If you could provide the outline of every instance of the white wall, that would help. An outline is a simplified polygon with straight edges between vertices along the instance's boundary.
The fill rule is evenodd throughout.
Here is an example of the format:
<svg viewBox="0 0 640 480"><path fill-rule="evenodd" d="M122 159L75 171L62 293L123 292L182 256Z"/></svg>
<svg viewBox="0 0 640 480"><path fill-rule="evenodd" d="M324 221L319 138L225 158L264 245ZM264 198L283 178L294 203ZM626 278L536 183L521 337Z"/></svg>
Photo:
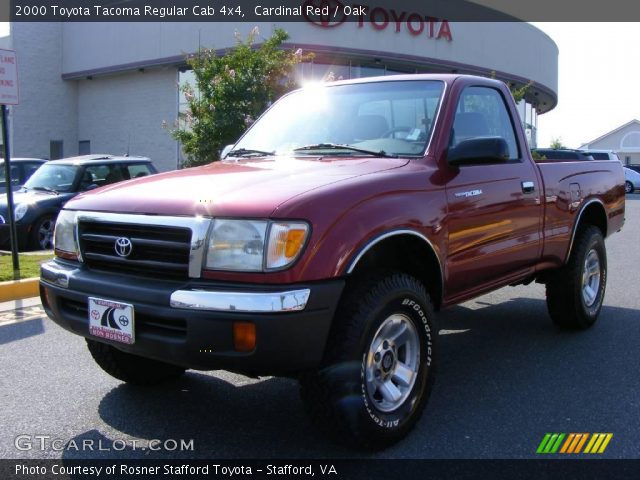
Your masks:
<svg viewBox="0 0 640 480"><path fill-rule="evenodd" d="M14 23L11 40L18 54L21 104L13 111L13 155L49 157L49 140L64 140L64 156L77 155L79 141L90 140L92 153L129 153L149 156L161 170L176 168L177 144L161 126L162 119L172 123L177 116L177 64L182 63L187 53L197 51L199 45L220 49L233 46L235 29L244 37L254 25L231 23ZM327 30L306 22L280 24L291 34L290 44L321 46L330 49L348 48L370 52L364 57L402 55L446 61L492 69L535 82L556 92L558 51L554 41L527 23L451 23L452 41L411 35L404 26L397 33L393 25L379 32L366 22L360 27L353 21ZM277 24L259 23L260 38L269 37Z"/></svg>
<svg viewBox="0 0 640 480"><path fill-rule="evenodd" d="M175 67L165 67L158 69L150 69L140 72L136 70L126 73L78 81L78 141L89 140L91 144L91 153L125 154L129 148L129 154L147 156L152 159L159 170L176 169L177 143L161 125L162 120L166 120L170 126L177 117L177 88L178 72Z"/></svg>
<svg viewBox="0 0 640 480"><path fill-rule="evenodd" d="M77 127L77 82L62 81L62 23L14 23L11 30L13 47L16 51L17 57L20 104L12 109L11 117L12 129L12 155L19 156L49 158L49 140L63 140L65 156L77 154L78 148Z"/></svg>
<svg viewBox="0 0 640 480"><path fill-rule="evenodd" d="M453 41L429 38L424 34L416 36L409 34L404 24L398 33L392 24L383 30L375 30L367 21L360 28L357 22L347 22L335 28L322 28L307 22L290 22L280 24L258 23L261 38L269 37L276 25L290 33L290 43L313 44L339 48L343 47L387 53L392 53L452 61L509 73L537 83L557 92L558 62L558 48L546 34L527 23L521 22L484 23L480 22L450 23ZM63 69L67 75L96 69L176 57L197 51L199 45L217 49L234 46L234 31L238 30L243 36L252 28L253 24L221 23L72 23L64 24L64 45L65 53Z"/></svg>
<svg viewBox="0 0 640 480"><path fill-rule="evenodd" d="M3 36L5 37L0 37L0 48L7 49L12 49L12 45L11 38L10 36Z"/></svg>

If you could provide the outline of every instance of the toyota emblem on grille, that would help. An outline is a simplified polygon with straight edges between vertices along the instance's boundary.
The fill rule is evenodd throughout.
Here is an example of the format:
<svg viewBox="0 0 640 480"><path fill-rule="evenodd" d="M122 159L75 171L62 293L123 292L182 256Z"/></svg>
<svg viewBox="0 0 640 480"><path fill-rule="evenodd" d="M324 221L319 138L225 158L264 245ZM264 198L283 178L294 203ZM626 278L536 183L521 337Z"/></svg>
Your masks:
<svg viewBox="0 0 640 480"><path fill-rule="evenodd" d="M132 243L130 239L125 237L120 237L116 239L114 247L116 254L121 257L127 257L131 254L133 247Z"/></svg>

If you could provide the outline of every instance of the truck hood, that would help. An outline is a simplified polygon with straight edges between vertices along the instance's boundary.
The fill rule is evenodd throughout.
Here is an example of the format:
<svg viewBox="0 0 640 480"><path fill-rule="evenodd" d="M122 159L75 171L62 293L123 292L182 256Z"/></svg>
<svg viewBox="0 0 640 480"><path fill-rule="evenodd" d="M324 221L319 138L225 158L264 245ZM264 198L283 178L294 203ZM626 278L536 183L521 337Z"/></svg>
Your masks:
<svg viewBox="0 0 640 480"><path fill-rule="evenodd" d="M107 186L79 195L67 204L68 209L143 214L184 215L269 217L278 206L285 202L312 190L363 175L371 174L400 167L408 163L408 159L365 157L270 157L220 161L205 166L164 173Z"/></svg>

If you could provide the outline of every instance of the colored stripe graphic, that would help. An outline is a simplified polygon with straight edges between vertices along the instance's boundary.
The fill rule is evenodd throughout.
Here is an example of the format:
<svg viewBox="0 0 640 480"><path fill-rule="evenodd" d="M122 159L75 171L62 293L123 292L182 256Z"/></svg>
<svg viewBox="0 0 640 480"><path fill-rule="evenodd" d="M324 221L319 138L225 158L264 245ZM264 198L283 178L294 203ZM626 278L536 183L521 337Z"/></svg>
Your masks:
<svg viewBox="0 0 640 480"><path fill-rule="evenodd" d="M565 435L566 434L563 433L559 434L555 443L552 448L551 447L550 453L556 453L560 446L562 441L565 437Z"/></svg>
<svg viewBox="0 0 640 480"><path fill-rule="evenodd" d="M593 435L592 439L587 446L584 453L597 454L604 453L613 435L612 433L597 433Z"/></svg>
<svg viewBox="0 0 640 480"><path fill-rule="evenodd" d="M552 454L557 452L563 440L567 434L561 433L547 433L544 437L537 450L537 453Z"/></svg>
<svg viewBox="0 0 640 480"><path fill-rule="evenodd" d="M536 453L540 454L544 452L544 449L547 443L551 436L550 432L549 434L548 432L543 438L536 452Z"/></svg>
<svg viewBox="0 0 640 480"><path fill-rule="evenodd" d="M567 451L569 447L573 441L576 435L575 433L570 433L561 450L559 452L563 454L568 452Z"/></svg>
<svg viewBox="0 0 640 480"><path fill-rule="evenodd" d="M613 436L613 434L612 433L608 433L600 448L598 452L599 454L604 453L604 452L607 447Z"/></svg>
<svg viewBox="0 0 640 480"><path fill-rule="evenodd" d="M557 453L564 454L578 454L582 453L595 454L603 454L614 435L611 433L596 433L592 434L586 433L546 433L543 438L536 451L539 454L553 454ZM586 443L586 448L583 449Z"/></svg>
<svg viewBox="0 0 640 480"><path fill-rule="evenodd" d="M582 434L575 434L574 439L569 448L567 452L571 454L575 452L576 454L576 448L578 444L582 438Z"/></svg>
<svg viewBox="0 0 640 480"><path fill-rule="evenodd" d="M589 435L588 433L584 433L583 435L582 433L582 438L577 445L574 453L581 453L581 451L585 443L589 437Z"/></svg>

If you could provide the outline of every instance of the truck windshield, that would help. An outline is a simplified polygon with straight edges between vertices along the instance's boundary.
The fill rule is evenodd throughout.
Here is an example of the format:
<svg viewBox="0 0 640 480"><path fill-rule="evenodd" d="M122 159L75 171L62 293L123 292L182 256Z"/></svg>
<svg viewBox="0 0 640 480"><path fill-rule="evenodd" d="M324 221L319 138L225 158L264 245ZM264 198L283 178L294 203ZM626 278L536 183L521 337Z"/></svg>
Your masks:
<svg viewBox="0 0 640 480"><path fill-rule="evenodd" d="M79 167L72 165L65 165L45 164L36 171L25 184L24 188L28 189L61 192L67 192L71 190Z"/></svg>
<svg viewBox="0 0 640 480"><path fill-rule="evenodd" d="M234 147L230 156L241 156L246 152L267 152L277 154L289 154L295 150L295 155L314 155L323 154L351 156L375 155L379 153L384 156L423 156L428 144L444 86L442 81L409 81L403 80L356 84L310 86L287 95L274 104L247 132ZM339 149L340 145L354 147Z"/></svg>

